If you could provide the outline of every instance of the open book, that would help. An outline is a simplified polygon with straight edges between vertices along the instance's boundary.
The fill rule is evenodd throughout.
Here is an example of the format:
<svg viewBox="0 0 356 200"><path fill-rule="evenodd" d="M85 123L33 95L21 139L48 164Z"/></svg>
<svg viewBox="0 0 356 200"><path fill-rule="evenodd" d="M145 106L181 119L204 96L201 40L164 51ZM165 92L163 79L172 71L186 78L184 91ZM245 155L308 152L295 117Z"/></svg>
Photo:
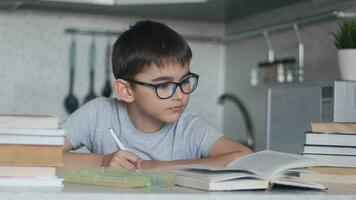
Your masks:
<svg viewBox="0 0 356 200"><path fill-rule="evenodd" d="M214 167L203 165L184 165L175 170L177 177L177 185L194 188L213 191L216 190L239 190L262 189L266 189L275 184L309 188L316 189L327 189L323 185L311 182L306 182L298 177L299 172L307 170L304 167L317 166L317 161L313 159L294 154L284 153L266 150L260 152L251 154L234 160L226 167Z"/></svg>

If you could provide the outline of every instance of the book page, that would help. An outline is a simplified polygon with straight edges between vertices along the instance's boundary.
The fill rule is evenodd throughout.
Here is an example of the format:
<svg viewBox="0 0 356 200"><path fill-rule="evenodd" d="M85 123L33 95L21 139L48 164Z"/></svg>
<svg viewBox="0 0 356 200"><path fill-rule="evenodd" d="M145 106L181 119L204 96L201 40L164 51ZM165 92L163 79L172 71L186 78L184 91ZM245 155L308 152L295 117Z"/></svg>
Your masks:
<svg viewBox="0 0 356 200"><path fill-rule="evenodd" d="M237 172L219 171L202 170L194 169L182 169L180 170L173 170L172 172L176 173L179 176L186 176L202 180L205 180L209 182L214 181L221 181L234 180L244 178L253 178L258 179L258 177L252 174L245 173L241 172Z"/></svg>
<svg viewBox="0 0 356 200"><path fill-rule="evenodd" d="M275 179L271 182L274 184L285 185L290 186L301 187L315 189L323 190L327 189L324 185L314 182L306 181L296 177L283 177Z"/></svg>
<svg viewBox="0 0 356 200"><path fill-rule="evenodd" d="M229 164L226 168L251 171L265 180L269 180L273 178L273 176L278 175L278 173L282 172L287 169L298 168L312 166L316 166L318 162L314 159L310 159L296 154L285 153L266 150L259 152L255 153L236 159Z"/></svg>

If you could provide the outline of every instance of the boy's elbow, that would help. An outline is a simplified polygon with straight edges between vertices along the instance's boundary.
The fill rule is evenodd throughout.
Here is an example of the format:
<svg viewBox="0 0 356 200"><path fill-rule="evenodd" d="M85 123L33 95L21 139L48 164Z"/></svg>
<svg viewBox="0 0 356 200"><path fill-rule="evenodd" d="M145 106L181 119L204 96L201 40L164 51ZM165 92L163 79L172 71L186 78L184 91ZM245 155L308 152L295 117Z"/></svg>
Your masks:
<svg viewBox="0 0 356 200"><path fill-rule="evenodd" d="M64 139L63 152L67 152L71 150L72 148L72 146L68 139L65 137Z"/></svg>

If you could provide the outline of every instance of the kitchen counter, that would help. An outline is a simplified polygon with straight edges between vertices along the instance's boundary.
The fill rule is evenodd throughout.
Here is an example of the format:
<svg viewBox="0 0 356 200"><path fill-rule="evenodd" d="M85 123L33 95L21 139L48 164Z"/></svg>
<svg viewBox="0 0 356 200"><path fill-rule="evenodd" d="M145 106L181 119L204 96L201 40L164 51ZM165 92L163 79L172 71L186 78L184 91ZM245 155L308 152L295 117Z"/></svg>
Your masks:
<svg viewBox="0 0 356 200"><path fill-rule="evenodd" d="M39 200L43 199L54 200L58 199L63 200L78 200L82 199L89 200L95 199L110 200L152 200L163 199L176 200L180 199L189 200L220 200L241 199L252 200L256 199L281 200L293 199L297 200L304 199L311 199L315 200L320 199L349 199L356 200L356 185L330 184L325 184L330 188L325 191L310 190L282 187L276 187L271 190L273 191L244 191L222 192L208 192L180 187L162 188L125 189L121 189L106 187L71 184L67 184L62 188L20 188L16 187L12 188L0 187L0 199L34 199Z"/></svg>

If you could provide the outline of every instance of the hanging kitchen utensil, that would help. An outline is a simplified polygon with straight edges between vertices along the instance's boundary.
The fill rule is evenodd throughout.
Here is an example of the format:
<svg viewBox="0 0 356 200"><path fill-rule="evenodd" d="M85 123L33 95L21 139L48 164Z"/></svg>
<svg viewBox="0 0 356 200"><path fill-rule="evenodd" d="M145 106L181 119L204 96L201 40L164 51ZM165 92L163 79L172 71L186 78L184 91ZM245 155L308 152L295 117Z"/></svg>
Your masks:
<svg viewBox="0 0 356 200"><path fill-rule="evenodd" d="M275 61L274 55L274 51L269 33L266 29L263 33L264 38L266 43L268 52L267 53L267 61L262 62L260 63L256 66L251 69L250 78L250 83L252 86L256 86L262 83L269 83L273 82L278 79L277 78L277 73L276 66L277 68L277 63L273 62Z"/></svg>
<svg viewBox="0 0 356 200"><path fill-rule="evenodd" d="M304 80L304 46L299 29L297 24L293 24L295 25L293 27L296 34L297 39L298 43L298 68L297 75L299 82L303 82Z"/></svg>
<svg viewBox="0 0 356 200"><path fill-rule="evenodd" d="M89 52L89 62L90 68L89 79L90 89L89 87L89 92L86 97L85 96L84 103L85 103L97 97L97 96L94 91L94 79L95 71L96 53L96 47L94 39L94 36L90 45Z"/></svg>
<svg viewBox="0 0 356 200"><path fill-rule="evenodd" d="M102 91L102 95L106 97L110 97L112 93L112 91L110 79L110 70L111 50L111 46L109 38L106 46L105 59L105 74L106 78L104 86Z"/></svg>
<svg viewBox="0 0 356 200"><path fill-rule="evenodd" d="M74 84L75 64L76 58L76 44L74 38L72 38L72 41L70 45L69 52L69 60L70 76L69 89L69 93L67 97L65 98L64 105L66 110L68 114L70 114L75 111L78 107L79 106L78 99L74 96L73 92Z"/></svg>

